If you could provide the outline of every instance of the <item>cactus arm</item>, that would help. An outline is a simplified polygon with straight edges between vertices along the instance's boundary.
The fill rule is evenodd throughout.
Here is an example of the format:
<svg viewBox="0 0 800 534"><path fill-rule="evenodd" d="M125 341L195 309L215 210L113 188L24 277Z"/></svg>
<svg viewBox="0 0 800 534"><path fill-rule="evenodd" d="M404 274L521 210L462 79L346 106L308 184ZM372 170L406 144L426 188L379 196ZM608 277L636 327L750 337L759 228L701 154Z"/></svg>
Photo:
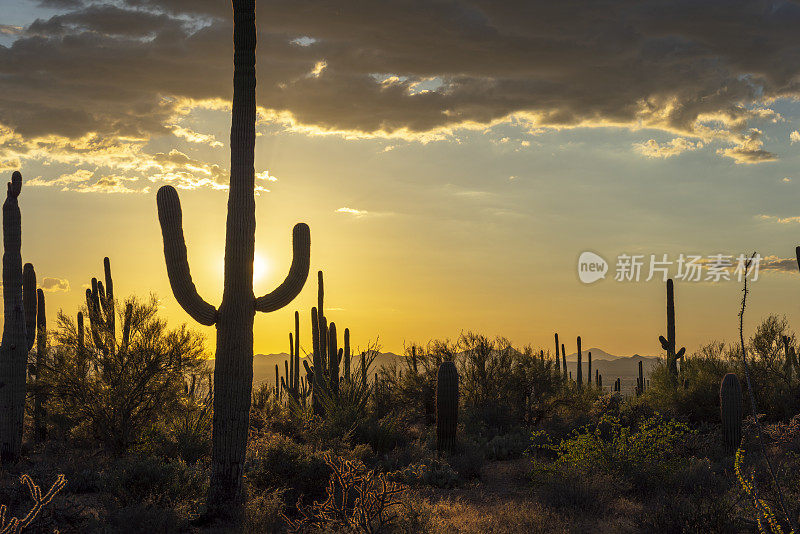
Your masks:
<svg viewBox="0 0 800 534"><path fill-rule="evenodd" d="M797 246L796 249L796 256L799 270L800 268L800 246Z"/></svg>
<svg viewBox="0 0 800 534"><path fill-rule="evenodd" d="M310 231L308 226L302 222L294 226L293 235L293 258L289 272L285 280L274 290L268 294L255 299L255 311L266 312L275 311L287 305L299 294L307 280L310 262Z"/></svg>
<svg viewBox="0 0 800 534"><path fill-rule="evenodd" d="M132 319L133 307L131 303L127 303L125 313L123 324L123 330L121 350L126 353L128 348L130 337L131 323Z"/></svg>
<svg viewBox="0 0 800 534"><path fill-rule="evenodd" d="M35 341L36 333L37 305L37 287L35 269L31 263L25 263L23 270L23 307L25 319L25 328L27 352L32 349Z"/></svg>
<svg viewBox="0 0 800 534"><path fill-rule="evenodd" d="M669 343L664 336L659 336L659 340L664 350L669 350Z"/></svg>
<svg viewBox="0 0 800 534"><path fill-rule="evenodd" d="M92 279L92 289L87 288L86 293L87 309L89 317L90 328L93 342L96 348L107 355L108 350L102 338L100 328L101 330L100 306L99 302L98 285L96 279Z"/></svg>
<svg viewBox="0 0 800 534"><path fill-rule="evenodd" d="M157 194L157 205L164 246L164 252L169 281L175 298L184 310L195 320L200 324L209 326L215 324L217 319L217 309L200 297L192 280L187 257L187 251L182 226L182 214L179 196L173 187L168 185L160 188Z"/></svg>

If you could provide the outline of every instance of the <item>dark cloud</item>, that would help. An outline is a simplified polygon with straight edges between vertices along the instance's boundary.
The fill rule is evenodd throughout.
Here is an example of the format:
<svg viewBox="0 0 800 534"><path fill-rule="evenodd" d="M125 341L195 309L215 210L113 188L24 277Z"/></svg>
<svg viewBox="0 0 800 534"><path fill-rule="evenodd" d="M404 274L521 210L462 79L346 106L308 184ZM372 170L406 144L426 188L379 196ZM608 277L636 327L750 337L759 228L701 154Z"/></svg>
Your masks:
<svg viewBox="0 0 800 534"><path fill-rule="evenodd" d="M322 129L377 133L422 133L474 123L487 124L515 114L537 127L611 124L659 128L692 138L727 140L732 146L719 153L743 163L776 159L750 129L753 119L775 118L763 104L777 97L799 97L800 48L796 38L800 9L797 3L772 1L719 1L507 2L424 1L346 2L289 0L259 2L258 104L291 117L298 124ZM92 131L102 135L141 137L167 133L182 100L230 99L232 42L229 3L213 0L127 0L123 7L105 6L75 7L72 11L33 23L9 48L0 48L0 121L26 136L53 134L76 138Z"/></svg>
<svg viewBox="0 0 800 534"><path fill-rule="evenodd" d="M765 271L776 271L792 273L796 273L798 270L798 264L796 258L780 258L776 256L768 256L761 259L759 268Z"/></svg>
<svg viewBox="0 0 800 534"><path fill-rule="evenodd" d="M50 277L44 277L40 285L40 286L43 291L54 292L63 291L65 292L70 290L70 285L68 280Z"/></svg>

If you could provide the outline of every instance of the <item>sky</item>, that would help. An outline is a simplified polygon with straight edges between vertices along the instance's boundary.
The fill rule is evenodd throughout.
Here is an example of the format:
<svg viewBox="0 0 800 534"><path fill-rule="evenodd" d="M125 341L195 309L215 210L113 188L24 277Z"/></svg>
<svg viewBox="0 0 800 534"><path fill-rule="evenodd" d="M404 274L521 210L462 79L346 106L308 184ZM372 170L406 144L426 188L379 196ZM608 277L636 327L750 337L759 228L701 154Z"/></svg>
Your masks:
<svg viewBox="0 0 800 534"><path fill-rule="evenodd" d="M315 271L325 271L327 315L361 347L378 338L384 350L401 351L407 343L455 337L467 330L505 336L516 344L549 348L556 330L572 352L576 336L613 354L660 354L658 336L665 333L664 282L660 273L647 282L650 255L673 262L668 275L675 276L679 257L700 256L702 279L675 281L678 344L691 352L707 341L735 339L741 286L733 271L738 255L757 251L763 258L750 298L745 327L750 331L768 313L785 314L796 323L800 286L793 248L800 240L800 46L796 38L800 3L763 1L466 2L436 1L333 2L296 0L258 2L258 66L256 295L267 293L283 280L291 261L291 227L302 220L312 227L311 277L299 298L283 311L256 315L255 352L285 352L294 309L301 310L301 345L310 349L310 308L316 304ZM52 325L58 308L74 316L92 277L102 275L102 257L110 256L117 296L157 294L171 323L185 322L208 334L212 351L214 329L195 326L170 294L155 204L156 189L168 183L180 190L190 265L200 295L218 305L221 295L228 172L232 52L230 3L216 0L124 0L110 3L79 0L0 1L0 174L22 171L23 260L35 264ZM608 262L606 278L585 285L578 276L578 258L589 250ZM642 255L645 263L640 281L615 281L620 255ZM705 280L715 255L731 256L730 280Z"/></svg>

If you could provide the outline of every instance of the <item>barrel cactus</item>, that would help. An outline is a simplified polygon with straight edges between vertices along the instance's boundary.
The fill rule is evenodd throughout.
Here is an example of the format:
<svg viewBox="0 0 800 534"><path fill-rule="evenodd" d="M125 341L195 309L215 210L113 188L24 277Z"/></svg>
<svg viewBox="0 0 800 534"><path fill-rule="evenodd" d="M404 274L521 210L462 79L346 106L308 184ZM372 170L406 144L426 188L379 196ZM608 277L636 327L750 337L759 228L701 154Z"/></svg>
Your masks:
<svg viewBox="0 0 800 534"><path fill-rule="evenodd" d="M727 373L722 380L720 390L720 410L722 426L723 438L726 451L730 454L734 453L739 447L742 435L742 389L737 375L733 373Z"/></svg>
<svg viewBox="0 0 800 534"><path fill-rule="evenodd" d="M437 377L436 402L437 446L438 452L451 452L455 450L458 418L458 374L455 364L451 361L443 361L439 367Z"/></svg>

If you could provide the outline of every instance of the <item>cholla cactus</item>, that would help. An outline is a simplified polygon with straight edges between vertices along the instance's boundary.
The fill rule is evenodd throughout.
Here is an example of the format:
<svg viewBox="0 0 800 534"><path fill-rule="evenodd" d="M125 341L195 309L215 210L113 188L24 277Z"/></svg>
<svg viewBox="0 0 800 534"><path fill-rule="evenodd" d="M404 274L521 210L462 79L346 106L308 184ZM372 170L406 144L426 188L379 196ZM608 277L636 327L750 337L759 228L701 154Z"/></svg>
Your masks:
<svg viewBox="0 0 800 534"><path fill-rule="evenodd" d="M443 361L439 367L437 377L436 404L437 446L438 452L451 452L455 451L458 419L458 374L455 364L451 361Z"/></svg>
<svg viewBox="0 0 800 534"><path fill-rule="evenodd" d="M663 348L667 353L667 369L670 379L676 387L678 380L678 374L677 361L683 357L685 353L685 348L683 347L676 352L675 319L674 292L672 279L668 279L666 284L667 302L667 337L659 336L659 340Z"/></svg>
<svg viewBox="0 0 800 534"><path fill-rule="evenodd" d="M255 0L233 0L233 25L234 59L231 140L231 169L226 230L224 281L222 303L218 309L200 297L191 278L182 226L182 213L178 193L172 186L164 186L158 191L157 198L168 275L175 298L189 315L203 325L216 325L217 337L211 471L208 499L209 514L228 513L242 503L242 477L249 426L249 416L252 389L253 331L255 313L275 311L287 305L299 294L307 278L310 259L310 232L307 224L296 224L293 233L293 258L287 279L271 293L256 298L253 289L253 268L255 244L255 179L254 160L256 109L255 51L256 47Z"/></svg>
<svg viewBox="0 0 800 534"><path fill-rule="evenodd" d="M0 457L3 463L12 462L20 457L26 397L26 375L29 353L35 341L37 300L35 271L30 263L22 265L21 250L21 216L18 200L22 185L22 175L15 171L7 188L7 197L3 205L3 245L4 249L2 275L3 283L4 321L2 340L0 347L0 431Z"/></svg>
<svg viewBox="0 0 800 534"><path fill-rule="evenodd" d="M742 391L739 379L735 373L728 373L723 378L721 382L720 393L720 413L721 417L723 438L726 451L731 455L738 449L741 442L742 432Z"/></svg>

